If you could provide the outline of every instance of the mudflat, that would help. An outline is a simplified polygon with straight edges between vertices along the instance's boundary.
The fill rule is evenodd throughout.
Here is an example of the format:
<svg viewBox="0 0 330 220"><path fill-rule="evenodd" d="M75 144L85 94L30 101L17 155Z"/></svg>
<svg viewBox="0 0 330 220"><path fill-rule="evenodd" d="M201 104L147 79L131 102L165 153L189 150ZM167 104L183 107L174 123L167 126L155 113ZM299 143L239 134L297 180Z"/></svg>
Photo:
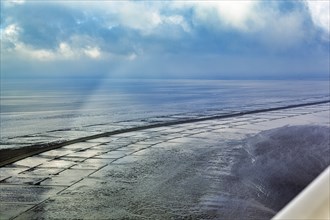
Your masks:
<svg viewBox="0 0 330 220"><path fill-rule="evenodd" d="M0 212L3 219L49 219L56 218L137 219L154 218L158 219L181 218L198 218L211 219L228 218L232 219L253 218L271 218L329 164L328 152L329 138L329 110L327 104L319 104L308 108L304 107L245 115L233 118L209 120L122 133L71 144L20 160L0 168L1 208ZM302 166L306 169L297 169Z"/></svg>

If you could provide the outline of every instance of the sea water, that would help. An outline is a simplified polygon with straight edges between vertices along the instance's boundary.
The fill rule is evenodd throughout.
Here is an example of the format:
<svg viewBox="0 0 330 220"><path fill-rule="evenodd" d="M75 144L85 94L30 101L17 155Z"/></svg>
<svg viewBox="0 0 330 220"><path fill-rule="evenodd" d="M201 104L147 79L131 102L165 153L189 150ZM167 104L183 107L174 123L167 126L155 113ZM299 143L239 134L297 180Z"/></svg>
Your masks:
<svg viewBox="0 0 330 220"><path fill-rule="evenodd" d="M159 80L137 79L27 79L10 79L1 81L1 136L0 149L26 146L27 145L69 140L80 137L131 127L154 123L223 114L234 112L283 106L329 99L329 81L263 81L197 80Z"/></svg>

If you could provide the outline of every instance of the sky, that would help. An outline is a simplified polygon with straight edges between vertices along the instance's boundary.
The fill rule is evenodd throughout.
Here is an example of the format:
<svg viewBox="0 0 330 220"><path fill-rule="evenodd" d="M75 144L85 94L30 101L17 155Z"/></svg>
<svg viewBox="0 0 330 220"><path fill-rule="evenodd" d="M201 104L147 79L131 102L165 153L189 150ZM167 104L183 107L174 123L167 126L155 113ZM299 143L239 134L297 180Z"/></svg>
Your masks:
<svg viewBox="0 0 330 220"><path fill-rule="evenodd" d="M100 77L129 78L182 78L205 79L329 79L329 55L330 31L329 0L297 1L284 0L268 1L250 1L244 0L224 1L64 1L3 0L1 4L1 78L95 78Z"/></svg>

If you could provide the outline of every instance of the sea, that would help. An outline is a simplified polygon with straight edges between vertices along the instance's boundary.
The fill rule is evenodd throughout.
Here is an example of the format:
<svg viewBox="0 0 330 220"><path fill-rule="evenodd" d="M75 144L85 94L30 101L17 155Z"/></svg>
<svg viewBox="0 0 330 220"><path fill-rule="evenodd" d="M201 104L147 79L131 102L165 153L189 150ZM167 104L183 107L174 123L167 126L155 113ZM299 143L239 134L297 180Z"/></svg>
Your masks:
<svg viewBox="0 0 330 220"><path fill-rule="evenodd" d="M226 80L140 79L121 79L99 78L97 79L9 79L1 81L1 111L0 115L1 131L0 149L16 148L59 141L64 141L125 128L185 119L211 116L251 110L283 106L325 100L330 100L329 81L302 81L268 80L264 81L258 80Z"/></svg>
<svg viewBox="0 0 330 220"><path fill-rule="evenodd" d="M99 204L107 204L101 207L109 207L111 201L118 203L117 197L125 209L135 202L152 205L146 209L146 215L156 216L169 213L175 217L189 216L193 218L222 219L270 219L330 164L329 151L329 127L305 125L306 126L291 126L265 131L241 141L229 141L211 149L208 145L195 146L188 143L180 145L181 151L164 148L138 162L125 166L120 165L115 169L120 175L105 174L111 177L111 183L117 180L121 187L120 191L111 189L119 185L94 184L92 192L96 195L112 192L111 196L105 196ZM75 79L1 80L1 134L0 150L27 147L32 145L45 146L49 143L60 142L122 129L181 120L200 118L247 111L329 100L329 81L288 81L188 80L114 79ZM96 202L89 204L90 199L84 199L82 194L76 195L74 204L79 206L79 201L83 201L85 207L94 207ZM193 146L194 151L189 150Z"/></svg>

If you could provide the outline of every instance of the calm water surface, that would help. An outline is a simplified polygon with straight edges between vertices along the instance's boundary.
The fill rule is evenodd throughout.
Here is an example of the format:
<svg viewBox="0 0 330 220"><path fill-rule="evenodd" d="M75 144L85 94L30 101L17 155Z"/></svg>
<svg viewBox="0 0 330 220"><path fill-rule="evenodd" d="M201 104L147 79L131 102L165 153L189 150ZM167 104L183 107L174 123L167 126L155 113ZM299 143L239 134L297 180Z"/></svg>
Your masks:
<svg viewBox="0 0 330 220"><path fill-rule="evenodd" d="M196 117L246 110L279 106L290 104L329 99L329 81L233 81L211 80L120 80L109 79L97 80L65 80L8 80L1 82L1 148L17 147L28 144L52 141L59 139L69 139L114 130L119 128L136 126L147 123L155 123L167 120L174 120L175 118Z"/></svg>

